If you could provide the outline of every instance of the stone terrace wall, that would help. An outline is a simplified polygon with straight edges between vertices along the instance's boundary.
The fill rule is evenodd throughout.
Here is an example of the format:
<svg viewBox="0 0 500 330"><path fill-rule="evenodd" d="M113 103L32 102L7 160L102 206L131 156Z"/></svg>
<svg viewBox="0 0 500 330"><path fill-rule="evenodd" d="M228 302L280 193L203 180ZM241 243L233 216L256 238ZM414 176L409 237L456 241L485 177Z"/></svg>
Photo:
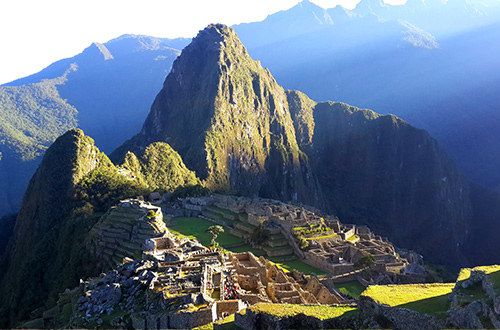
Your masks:
<svg viewBox="0 0 500 330"><path fill-rule="evenodd" d="M383 328L416 329L441 329L445 328L444 322L426 314L422 314L405 308L392 307L379 304L369 297L364 296L360 296L358 303L358 316L364 327L370 325L375 321Z"/></svg>
<svg viewBox="0 0 500 330"><path fill-rule="evenodd" d="M353 319L341 318L334 318L322 320L315 317L300 314L281 318L263 313L256 313L249 309L247 309L245 314L235 314L235 324L241 328L250 330L257 329L343 329L356 328L355 322Z"/></svg>

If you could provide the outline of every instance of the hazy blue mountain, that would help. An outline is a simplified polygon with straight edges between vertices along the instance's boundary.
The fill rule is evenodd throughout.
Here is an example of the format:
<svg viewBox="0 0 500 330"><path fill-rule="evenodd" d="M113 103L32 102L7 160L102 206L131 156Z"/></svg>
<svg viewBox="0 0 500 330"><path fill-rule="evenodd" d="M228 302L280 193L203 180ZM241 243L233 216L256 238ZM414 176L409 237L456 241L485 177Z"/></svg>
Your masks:
<svg viewBox="0 0 500 330"><path fill-rule="evenodd" d="M104 44L94 43L74 57L56 62L38 73L9 83L3 86L18 86L37 82L43 79L60 77L72 65L76 67L75 71L68 75L66 83L58 86L58 90L62 98L78 109L78 125L94 137L104 151L111 151L138 130L155 96L161 88L163 82L170 69L173 60L180 54L180 50L188 43L189 39L163 39L146 36L128 35L123 35Z"/></svg>
<svg viewBox="0 0 500 330"><path fill-rule="evenodd" d="M147 114L152 101L160 89L172 63L189 40L181 38L177 39L165 39L133 35L123 35L104 44L94 43L76 56L55 62L40 72L4 85L0 87L0 216L17 211L29 180L37 167L44 152L57 137L67 130L74 127L83 128L92 135L104 151L111 151L139 130Z"/></svg>
<svg viewBox="0 0 500 330"><path fill-rule="evenodd" d="M500 141L500 132L495 129L500 123L497 112L500 102L499 84L500 64L500 1L470 1L452 0L446 2L413 0L402 6L391 6L380 1L362 0L354 10L348 11L339 6L329 9L323 9L307 1L303 1L289 10L270 15L265 21L234 26L243 43L247 45L249 53L272 71L278 82L286 88L304 91L315 100L337 100L384 113L396 114L416 126L428 130L450 154L471 179L494 188L500 184L500 153L496 152Z"/></svg>

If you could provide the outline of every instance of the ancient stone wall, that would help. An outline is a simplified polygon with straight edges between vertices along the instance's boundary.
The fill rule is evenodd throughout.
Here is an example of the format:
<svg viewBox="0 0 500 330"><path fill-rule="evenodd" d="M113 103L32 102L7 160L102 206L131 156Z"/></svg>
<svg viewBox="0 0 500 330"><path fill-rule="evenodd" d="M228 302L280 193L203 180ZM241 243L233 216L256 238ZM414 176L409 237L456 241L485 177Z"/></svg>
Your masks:
<svg viewBox="0 0 500 330"><path fill-rule="evenodd" d="M222 317L223 312L224 313L228 315L233 314L245 308L247 306L240 300L226 300L222 301L218 301L214 303L217 318Z"/></svg>
<svg viewBox="0 0 500 330"><path fill-rule="evenodd" d="M384 328L417 329L441 329L445 328L444 321L439 320L432 316L426 314L422 314L405 308L392 307L385 305L381 305L377 303L369 297L364 296L360 296L358 303L358 316L363 325L366 327L374 321Z"/></svg>

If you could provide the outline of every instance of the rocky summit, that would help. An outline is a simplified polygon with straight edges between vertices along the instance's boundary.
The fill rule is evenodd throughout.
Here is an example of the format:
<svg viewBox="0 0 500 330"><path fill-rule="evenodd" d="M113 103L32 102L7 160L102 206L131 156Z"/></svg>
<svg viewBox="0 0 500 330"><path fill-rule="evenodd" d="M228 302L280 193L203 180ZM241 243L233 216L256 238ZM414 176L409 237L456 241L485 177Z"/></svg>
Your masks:
<svg viewBox="0 0 500 330"><path fill-rule="evenodd" d="M251 58L233 30L221 24L209 26L198 34L177 59L153 105L140 133L114 152L111 159L122 161L127 151L142 154L149 144L158 141L166 142L179 153L188 168L194 171L211 190L298 202L315 206L359 224L368 224L400 246L415 247L430 259L456 268L468 262L464 250L472 258L482 248L475 244L473 253L466 247L474 213L469 194L469 184L451 159L425 131L417 129L395 116L378 114L341 103L329 102L317 103L299 91L283 91L269 71Z"/></svg>

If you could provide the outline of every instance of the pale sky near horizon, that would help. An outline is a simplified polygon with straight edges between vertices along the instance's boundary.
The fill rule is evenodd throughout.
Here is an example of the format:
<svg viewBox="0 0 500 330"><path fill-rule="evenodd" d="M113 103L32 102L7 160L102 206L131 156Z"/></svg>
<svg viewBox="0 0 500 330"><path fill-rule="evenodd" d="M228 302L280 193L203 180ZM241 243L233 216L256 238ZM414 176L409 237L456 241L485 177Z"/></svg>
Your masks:
<svg viewBox="0 0 500 330"><path fill-rule="evenodd" d="M232 25L247 22L262 21L269 15L282 10L286 10L297 4L300 0L176 0L47 0L0 0L0 85L37 72L55 61L77 55L93 42L105 42L124 34L142 34L151 36L172 38L181 37L194 37L202 29L211 23L221 23ZM310 0L323 8L330 8L340 4L348 9L353 9L360 0ZM406 0L393 0L385 2L396 4L407 2Z"/></svg>

